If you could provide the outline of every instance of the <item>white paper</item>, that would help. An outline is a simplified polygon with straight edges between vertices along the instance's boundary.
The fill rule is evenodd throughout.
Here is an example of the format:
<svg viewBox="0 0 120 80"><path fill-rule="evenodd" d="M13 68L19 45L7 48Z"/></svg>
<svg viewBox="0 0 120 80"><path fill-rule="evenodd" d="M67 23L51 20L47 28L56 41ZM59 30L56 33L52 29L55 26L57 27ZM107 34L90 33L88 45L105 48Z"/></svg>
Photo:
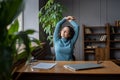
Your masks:
<svg viewBox="0 0 120 80"><path fill-rule="evenodd" d="M43 63L45 62L41 63L43 62L39 63L36 65L31 67L34 68L45 69L49 69L55 66L57 64L55 63Z"/></svg>

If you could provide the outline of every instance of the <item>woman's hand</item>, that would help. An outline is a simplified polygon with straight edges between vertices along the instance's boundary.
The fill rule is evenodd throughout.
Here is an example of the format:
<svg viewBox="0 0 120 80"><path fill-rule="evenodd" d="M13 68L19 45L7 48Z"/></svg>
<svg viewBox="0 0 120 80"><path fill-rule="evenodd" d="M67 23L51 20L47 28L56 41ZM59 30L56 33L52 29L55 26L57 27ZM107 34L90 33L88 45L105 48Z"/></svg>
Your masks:
<svg viewBox="0 0 120 80"><path fill-rule="evenodd" d="M68 20L72 20L76 19L72 16L71 16L64 17Z"/></svg>

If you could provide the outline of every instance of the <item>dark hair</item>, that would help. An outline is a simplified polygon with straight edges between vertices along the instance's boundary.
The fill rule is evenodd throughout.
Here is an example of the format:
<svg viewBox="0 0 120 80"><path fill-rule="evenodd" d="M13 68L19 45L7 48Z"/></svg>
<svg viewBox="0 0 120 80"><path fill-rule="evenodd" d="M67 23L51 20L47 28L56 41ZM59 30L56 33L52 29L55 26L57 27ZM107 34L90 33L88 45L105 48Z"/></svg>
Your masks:
<svg viewBox="0 0 120 80"><path fill-rule="evenodd" d="M69 26L65 26L63 27L62 27L60 31L65 27L68 27L70 31L69 35L70 33L70 37L67 39L72 39L75 33L74 29L72 28L74 27Z"/></svg>

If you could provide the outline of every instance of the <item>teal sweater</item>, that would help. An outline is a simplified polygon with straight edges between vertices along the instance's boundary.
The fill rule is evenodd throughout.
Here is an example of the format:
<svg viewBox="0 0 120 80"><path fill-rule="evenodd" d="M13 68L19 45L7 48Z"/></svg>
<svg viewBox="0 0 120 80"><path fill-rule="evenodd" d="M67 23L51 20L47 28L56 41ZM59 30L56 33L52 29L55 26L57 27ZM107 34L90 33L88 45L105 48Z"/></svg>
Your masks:
<svg viewBox="0 0 120 80"><path fill-rule="evenodd" d="M75 32L75 33L72 39L68 40L64 38L61 38L59 35L60 31L60 27L61 27L63 23L67 21L64 17L62 20L57 23L54 33L53 39L54 41L55 55L57 61L68 61L73 60L73 57L74 45L78 37L79 32L79 28L77 24L72 20L73 21L70 21L71 26L72 25Z"/></svg>

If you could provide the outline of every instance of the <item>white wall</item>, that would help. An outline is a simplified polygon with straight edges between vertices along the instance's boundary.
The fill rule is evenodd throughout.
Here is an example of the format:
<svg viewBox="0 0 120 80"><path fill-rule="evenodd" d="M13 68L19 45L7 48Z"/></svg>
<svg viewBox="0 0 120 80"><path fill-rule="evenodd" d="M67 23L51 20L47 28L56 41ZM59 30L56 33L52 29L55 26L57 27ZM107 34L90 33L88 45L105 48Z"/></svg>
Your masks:
<svg viewBox="0 0 120 80"><path fill-rule="evenodd" d="M33 29L37 31L34 35L30 35L33 37L39 39L39 21L38 17L39 7L39 0L27 0L26 3L24 13L24 20L23 18L24 22L24 30L29 29Z"/></svg>

